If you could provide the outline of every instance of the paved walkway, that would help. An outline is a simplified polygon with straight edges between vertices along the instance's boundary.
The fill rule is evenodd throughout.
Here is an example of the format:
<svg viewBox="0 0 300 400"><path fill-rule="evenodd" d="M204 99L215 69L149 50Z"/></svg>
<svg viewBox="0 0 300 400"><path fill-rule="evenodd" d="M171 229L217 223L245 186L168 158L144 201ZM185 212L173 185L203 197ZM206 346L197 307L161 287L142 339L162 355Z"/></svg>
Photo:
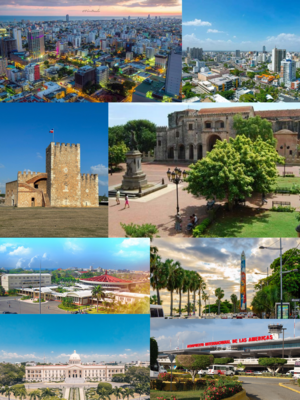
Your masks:
<svg viewBox="0 0 300 400"><path fill-rule="evenodd" d="M149 223L156 225L159 231L158 236L163 237L171 236L184 237L191 237L191 233L186 231L186 227L189 222L189 216L195 213L200 221L207 217L206 199L203 197L195 197L183 189L188 185L185 183L179 184L179 201L180 213L183 221L182 223L183 231L179 232L175 231L176 201L176 185L169 182L168 187L159 191L144 197L135 199L129 199L130 208L124 209L124 199L121 197L121 204L117 205L114 198L109 198L109 237L124 237L124 231L119 223L131 224L132 223L140 224ZM290 202L292 207L300 211L300 195L294 195L271 194L267 196L267 204L262 206L262 198L259 193L246 201L246 206L257 208L268 209L272 208L272 201L284 201ZM143 163L143 170L147 175L148 182L160 183L163 177L166 183L168 183L167 173L169 167L173 170L175 166L179 166L182 170L188 168L187 164L178 164L174 165L167 163L163 164L151 163ZM110 187L121 183L125 170L125 164L121 164L124 170L109 176L109 185ZM286 167L286 171L293 171L296 176L299 176L299 166L295 167ZM279 165L278 169L281 175L283 174L283 167Z"/></svg>

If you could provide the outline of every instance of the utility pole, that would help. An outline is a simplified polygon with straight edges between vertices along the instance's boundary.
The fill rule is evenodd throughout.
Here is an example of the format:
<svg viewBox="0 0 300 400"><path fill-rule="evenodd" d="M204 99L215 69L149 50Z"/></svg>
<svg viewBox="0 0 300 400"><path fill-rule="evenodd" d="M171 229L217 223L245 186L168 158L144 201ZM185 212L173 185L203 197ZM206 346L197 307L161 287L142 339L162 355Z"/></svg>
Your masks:
<svg viewBox="0 0 300 400"><path fill-rule="evenodd" d="M39 312L41 315L41 261L40 263L40 280L39 284L40 282L39 287Z"/></svg>

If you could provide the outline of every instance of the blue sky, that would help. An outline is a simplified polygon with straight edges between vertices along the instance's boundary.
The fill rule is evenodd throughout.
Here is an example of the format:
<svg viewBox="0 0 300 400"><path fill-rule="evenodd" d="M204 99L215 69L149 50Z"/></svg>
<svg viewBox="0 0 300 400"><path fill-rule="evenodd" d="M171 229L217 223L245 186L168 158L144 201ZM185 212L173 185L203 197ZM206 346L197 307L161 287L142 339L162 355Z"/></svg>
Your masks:
<svg viewBox="0 0 300 400"><path fill-rule="evenodd" d="M273 260L279 257L279 250L275 250L259 249L260 246L265 246L279 248L279 239L273 238L222 238L180 239L176 238L171 241L164 239L153 239L153 245L157 247L162 260L171 259L180 262L182 268L194 271L200 274L206 283L207 287L205 291L209 296L208 305L216 302L215 290L220 287L224 290L224 296L223 300L227 300L231 302L230 297L234 292L239 298L240 292L240 277L241 255L242 251L245 251L246 259L247 301L249 307L253 298L255 292L254 285L261 279L266 277L267 271L270 275L271 271L269 267ZM300 242L295 238L284 238L282 241L283 252L298 246ZM162 289L160 292L165 312L170 313L170 294L166 289ZM179 307L179 295L174 292L173 297L174 307ZM182 294L183 303L187 304L187 294ZM152 290L151 295L157 293Z"/></svg>
<svg viewBox="0 0 300 400"><path fill-rule="evenodd" d="M262 1L251 0L244 2L215 0L213 3L196 0L184 0L183 5L183 47L184 51L188 47L203 47L204 50L253 50L262 51L263 44L269 52L275 45L279 48L284 48L290 51L299 51L300 37L298 16L299 12L299 4L296 2L290 2L285 5L280 1L276 0L267 3Z"/></svg>
<svg viewBox="0 0 300 400"><path fill-rule="evenodd" d="M108 142L107 129L108 113L107 104L83 104L67 104L63 107L59 104L13 104L5 104L2 108L2 116L0 126L1 143L0 148L0 192L5 193L5 182L16 180L18 171L29 170L35 172L46 172L45 159L46 149L53 139L52 134L48 132L54 128L54 142L75 144L79 143L81 148L81 173L99 173L99 194L107 194L108 180Z"/></svg>
<svg viewBox="0 0 300 400"><path fill-rule="evenodd" d="M172 104L164 103L163 106L159 104L141 103L130 104L124 103L122 104L109 104L109 126L122 125L131 120L138 119L147 119L159 126L167 126L168 122L168 114L188 109L199 110L205 108L214 108L218 107L222 108L227 107L245 107L245 103L237 103L233 104L223 103L219 105L215 103L194 103L190 105L185 103L179 104ZM299 109L300 107L299 103L278 103L274 104L270 103L262 103L256 104L252 103L248 105L253 106L255 111L268 110L295 109Z"/></svg>
<svg viewBox="0 0 300 400"><path fill-rule="evenodd" d="M149 248L150 244L149 239L97 238L79 238L75 239L53 238L10 238L8 239L0 239L0 266L7 269L20 268L26 269L30 268L34 269L39 268L41 262L42 268L52 269L77 267L86 269L92 266L95 268L100 267L106 269L112 269L149 270Z"/></svg>
<svg viewBox="0 0 300 400"><path fill-rule="evenodd" d="M268 326L270 320L207 320L157 320L151 319L151 337L155 337L159 346L159 351L174 349L177 347L184 348L189 344L201 343L203 342L246 338L258 336L268 335ZM285 332L285 338L294 337L294 320L284 320L283 326L288 329ZM295 336L300 336L300 321L296 322Z"/></svg>
<svg viewBox="0 0 300 400"><path fill-rule="evenodd" d="M149 361L149 332L150 326L149 315L113 315L89 316L82 315L78 316L46 315L37 316L33 315L20 315L16 318L2 315L0 324L6 328L0 330L0 360L10 362L22 362L34 360L40 362L44 361L54 363L68 361L70 355L75 350L81 357L82 362L93 361L118 361L127 362L135 360ZM65 329L70 329L66 335Z"/></svg>

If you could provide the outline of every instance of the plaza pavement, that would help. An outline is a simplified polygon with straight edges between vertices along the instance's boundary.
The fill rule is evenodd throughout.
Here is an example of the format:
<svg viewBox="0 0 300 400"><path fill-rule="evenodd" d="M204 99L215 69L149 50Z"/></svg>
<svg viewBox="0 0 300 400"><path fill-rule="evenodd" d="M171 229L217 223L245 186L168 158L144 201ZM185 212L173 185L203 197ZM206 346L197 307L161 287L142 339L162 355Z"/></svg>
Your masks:
<svg viewBox="0 0 300 400"><path fill-rule="evenodd" d="M141 198L129 199L130 208L124 209L124 198L120 199L121 204L117 206L115 198L109 198L109 237L124 237L124 231L119 223L131 224L130 223L140 224L150 223L156 225L159 231L158 236L163 237L171 236L182 237L191 237L191 233L186 231L186 227L189 222L189 216L195 213L200 221L207 217L206 199L203 197L196 197L183 190L188 185L182 182L179 186L179 202L180 212L182 219L182 232L176 232L175 227L176 205L176 185L168 181L166 172L170 166L171 171L177 166L182 170L188 168L188 164L154 163L143 163L142 168L146 174L149 183L160 183L163 177L166 183L168 183L168 187ZM268 202L263 207L261 193L254 196L246 201L246 206L257 208L268 209L272 208L272 201L286 201L291 202L291 206L300 211L300 195L294 195L271 194L266 196ZM121 164L124 170L109 175L109 186L112 187L121 183L125 172L126 164ZM295 176L299 176L299 172L300 166L286 166L286 171L293 171ZM283 166L279 166L278 170L281 176L283 173Z"/></svg>
<svg viewBox="0 0 300 400"><path fill-rule="evenodd" d="M26 302L20 301L20 297L16 296L16 297L11 296L9 297L0 298L0 315L3 311L14 312L21 314L39 314L39 303L31 304ZM63 310L57 307L62 303L58 302L50 301L46 303L42 303L41 310L42 314L66 314L71 312Z"/></svg>

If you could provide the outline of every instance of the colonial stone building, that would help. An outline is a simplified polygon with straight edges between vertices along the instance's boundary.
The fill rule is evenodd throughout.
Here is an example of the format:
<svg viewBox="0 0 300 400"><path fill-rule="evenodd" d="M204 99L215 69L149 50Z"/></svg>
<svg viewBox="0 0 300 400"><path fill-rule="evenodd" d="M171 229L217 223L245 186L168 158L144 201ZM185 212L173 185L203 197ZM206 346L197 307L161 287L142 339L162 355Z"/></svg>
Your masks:
<svg viewBox="0 0 300 400"><path fill-rule="evenodd" d="M6 184L6 205L15 205L19 207L95 207L99 205L98 186L98 175L94 174L81 174L80 169L80 144L63 144L51 142L46 151L46 173L34 172L18 172L17 180Z"/></svg>
<svg viewBox="0 0 300 400"><path fill-rule="evenodd" d="M277 150L280 155L284 155L288 158L298 156L297 144L300 138L300 110L287 110L265 111L255 112L253 106L246 106L244 107L223 107L195 110L189 109L182 111L168 114L168 127L157 127L157 141L155 149L155 160L160 161L172 160L187 161L196 161L204 157L208 151L211 151L217 140L227 140L231 137L235 137L236 133L233 127L233 116L240 113L244 119L258 115L269 120L272 124L274 135L277 140Z"/></svg>

